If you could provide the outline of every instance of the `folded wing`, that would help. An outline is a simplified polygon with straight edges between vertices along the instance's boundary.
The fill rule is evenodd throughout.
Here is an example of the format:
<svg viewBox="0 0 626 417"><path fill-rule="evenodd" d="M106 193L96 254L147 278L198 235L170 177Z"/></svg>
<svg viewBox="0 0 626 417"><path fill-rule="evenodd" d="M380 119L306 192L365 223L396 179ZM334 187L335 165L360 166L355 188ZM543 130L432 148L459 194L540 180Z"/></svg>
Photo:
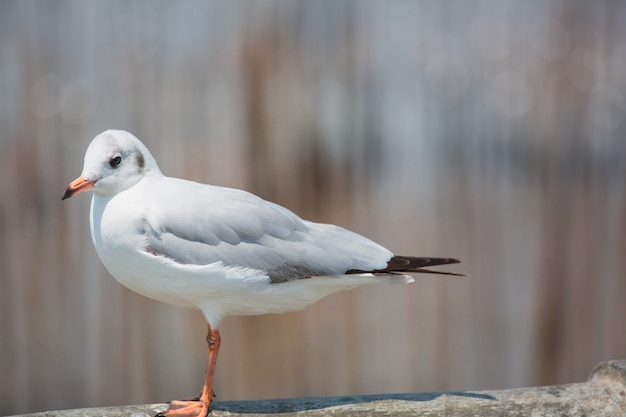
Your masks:
<svg viewBox="0 0 626 417"><path fill-rule="evenodd" d="M385 271L393 256L390 251L366 238L341 227L304 221L289 210L243 191L182 181L178 186L167 189L187 189L183 195L194 195L194 202L178 200L178 195L168 196L168 210L176 210L178 215L171 215L162 207L154 207L144 221L145 250L155 255L164 256L182 264L202 265L222 261L225 265L256 269L264 272L272 282L282 282L314 276L333 275L342 275L349 271Z"/></svg>

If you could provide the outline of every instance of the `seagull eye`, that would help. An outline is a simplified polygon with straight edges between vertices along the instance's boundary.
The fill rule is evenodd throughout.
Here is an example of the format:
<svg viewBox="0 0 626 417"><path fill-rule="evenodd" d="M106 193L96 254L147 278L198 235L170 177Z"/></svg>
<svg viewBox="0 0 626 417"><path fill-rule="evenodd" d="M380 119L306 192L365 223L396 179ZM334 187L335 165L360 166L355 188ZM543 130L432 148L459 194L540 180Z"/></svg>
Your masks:
<svg viewBox="0 0 626 417"><path fill-rule="evenodd" d="M120 156L116 156L116 157L110 159L109 163L111 167L116 168L121 162L121 158Z"/></svg>

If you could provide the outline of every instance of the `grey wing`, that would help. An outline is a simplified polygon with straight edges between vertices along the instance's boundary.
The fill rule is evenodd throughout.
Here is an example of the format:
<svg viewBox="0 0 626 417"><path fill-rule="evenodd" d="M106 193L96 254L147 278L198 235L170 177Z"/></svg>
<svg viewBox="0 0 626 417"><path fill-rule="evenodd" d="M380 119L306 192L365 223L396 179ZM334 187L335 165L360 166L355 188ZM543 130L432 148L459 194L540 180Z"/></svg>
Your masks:
<svg viewBox="0 0 626 417"><path fill-rule="evenodd" d="M200 200L201 204L178 205L175 216L165 213L145 219L143 230L145 237L145 250L153 254L167 257L179 263L203 265L220 261L229 266L236 266L256 269L264 272L272 282L283 282L295 279L326 275L340 275L350 270L373 270L383 268L392 255L387 249L357 234L337 226L309 222L301 219L289 210L242 191L225 189L220 196L221 203Z"/></svg>

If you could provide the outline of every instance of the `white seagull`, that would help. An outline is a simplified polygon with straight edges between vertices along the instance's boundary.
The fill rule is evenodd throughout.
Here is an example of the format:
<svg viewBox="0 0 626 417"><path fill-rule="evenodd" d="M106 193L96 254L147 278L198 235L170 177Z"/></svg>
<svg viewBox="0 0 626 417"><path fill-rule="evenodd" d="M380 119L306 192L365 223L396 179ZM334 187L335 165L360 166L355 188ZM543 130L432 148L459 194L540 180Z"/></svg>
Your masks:
<svg viewBox="0 0 626 417"><path fill-rule="evenodd" d="M220 341L218 326L222 318L229 315L255 315L300 310L329 294L367 284L414 282L411 273L459 274L422 269L429 266L459 263L457 259L395 256L389 250L362 236L338 226L307 221L283 207L241 190L208 185L163 175L146 146L131 133L120 130L107 130L94 138L86 151L82 174L68 185L62 200L89 189L93 189L90 214L91 235L97 253L107 270L124 286L147 297L170 304L200 310L208 323L208 355L204 385L200 398L187 401L172 401L164 415L204 417L208 413L212 398L212 383Z"/></svg>

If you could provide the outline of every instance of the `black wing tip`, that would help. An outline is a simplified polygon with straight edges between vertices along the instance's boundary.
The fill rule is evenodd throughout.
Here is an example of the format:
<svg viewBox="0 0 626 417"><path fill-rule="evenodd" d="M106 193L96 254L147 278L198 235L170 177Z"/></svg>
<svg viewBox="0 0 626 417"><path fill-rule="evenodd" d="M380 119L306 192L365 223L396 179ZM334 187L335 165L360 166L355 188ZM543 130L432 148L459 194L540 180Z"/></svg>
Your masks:
<svg viewBox="0 0 626 417"><path fill-rule="evenodd" d="M428 259L432 262L428 265L437 265L456 264L460 263L462 262L458 259L454 258L416 258L419 259ZM404 257L410 259L413 257Z"/></svg>
<svg viewBox="0 0 626 417"><path fill-rule="evenodd" d="M410 265L405 269L400 272L413 273L418 273L433 274L453 276L466 276L463 274L445 271L434 271L429 269L425 269L425 267L429 267L445 265L458 264L462 262L458 259L454 258L437 258L401 256L395 256L388 262L390 267L394 259L398 258L404 261L408 261Z"/></svg>
<svg viewBox="0 0 626 417"><path fill-rule="evenodd" d="M388 262L387 269L398 268L402 270L409 269L416 269L424 267L428 267L452 264L457 264L461 262L460 260L455 258L433 257L418 257L397 255L392 257Z"/></svg>
<svg viewBox="0 0 626 417"><path fill-rule="evenodd" d="M443 265L456 264L460 263L461 261L455 258L420 257L404 256L393 256L388 262L387 267L382 269L373 271L352 270L345 272L349 274L354 273L364 273L368 272L375 273L423 273L447 275L460 276L465 276L464 274L442 271L433 271L423 268Z"/></svg>
<svg viewBox="0 0 626 417"><path fill-rule="evenodd" d="M407 271L404 272L414 273L418 273L435 274L453 276L465 277L467 275L465 274L458 273L443 271L436 271L425 269L420 269L422 268L413 270Z"/></svg>

